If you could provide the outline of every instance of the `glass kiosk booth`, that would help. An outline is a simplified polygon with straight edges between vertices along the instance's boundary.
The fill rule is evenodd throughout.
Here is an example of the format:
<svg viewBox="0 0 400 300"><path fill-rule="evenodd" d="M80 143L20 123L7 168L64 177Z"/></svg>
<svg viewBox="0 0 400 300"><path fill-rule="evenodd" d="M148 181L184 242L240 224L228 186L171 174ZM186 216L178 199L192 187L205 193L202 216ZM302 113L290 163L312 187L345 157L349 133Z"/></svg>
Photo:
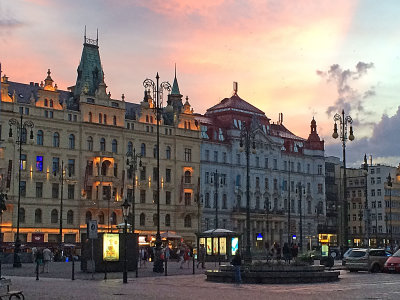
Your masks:
<svg viewBox="0 0 400 300"><path fill-rule="evenodd" d="M241 237L238 233L225 229L211 229L213 230L208 230L202 233L197 234L197 244L199 248L202 243L206 249L206 261L215 261L222 262L231 261L237 250L241 249Z"/></svg>

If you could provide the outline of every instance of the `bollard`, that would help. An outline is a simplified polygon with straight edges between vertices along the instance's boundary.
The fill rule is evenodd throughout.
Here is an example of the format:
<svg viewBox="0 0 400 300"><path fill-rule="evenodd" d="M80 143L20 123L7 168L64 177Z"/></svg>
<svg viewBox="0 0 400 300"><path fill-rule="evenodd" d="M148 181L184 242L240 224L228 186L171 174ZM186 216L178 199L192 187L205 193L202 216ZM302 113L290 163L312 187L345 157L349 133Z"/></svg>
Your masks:
<svg viewBox="0 0 400 300"><path fill-rule="evenodd" d="M192 253L193 266L193 270L192 274L195 274L195 258L193 252Z"/></svg>
<svg viewBox="0 0 400 300"><path fill-rule="evenodd" d="M74 280L75 279L74 276L75 262L74 264L75 259L73 255L72 257L72 278L70 279Z"/></svg>
<svg viewBox="0 0 400 300"><path fill-rule="evenodd" d="M167 267L168 263L166 262L169 260L165 259L165 276L168 276Z"/></svg>
<svg viewBox="0 0 400 300"><path fill-rule="evenodd" d="M36 265L36 280L39 280L39 260L37 260Z"/></svg>

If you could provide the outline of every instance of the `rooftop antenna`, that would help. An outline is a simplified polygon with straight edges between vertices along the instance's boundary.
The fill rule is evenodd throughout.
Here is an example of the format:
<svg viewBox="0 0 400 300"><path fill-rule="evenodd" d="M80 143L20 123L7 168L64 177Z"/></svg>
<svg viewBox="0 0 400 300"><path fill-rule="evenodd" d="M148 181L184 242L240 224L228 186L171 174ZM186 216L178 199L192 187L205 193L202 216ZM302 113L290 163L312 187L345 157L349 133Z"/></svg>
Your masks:
<svg viewBox="0 0 400 300"><path fill-rule="evenodd" d="M237 82L233 82L233 85L234 95L237 95L238 87L238 83Z"/></svg>
<svg viewBox="0 0 400 300"><path fill-rule="evenodd" d="M84 31L84 43L86 43L86 26L85 24Z"/></svg>
<svg viewBox="0 0 400 300"><path fill-rule="evenodd" d="M97 34L96 39L96 43L98 46L98 27L97 29Z"/></svg>

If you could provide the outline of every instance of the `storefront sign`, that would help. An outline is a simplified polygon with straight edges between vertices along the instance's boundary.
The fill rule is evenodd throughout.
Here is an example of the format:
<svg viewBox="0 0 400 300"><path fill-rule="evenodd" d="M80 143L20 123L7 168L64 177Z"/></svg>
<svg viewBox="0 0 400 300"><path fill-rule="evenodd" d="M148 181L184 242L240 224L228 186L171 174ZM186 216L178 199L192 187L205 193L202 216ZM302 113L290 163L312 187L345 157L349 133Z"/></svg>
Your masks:
<svg viewBox="0 0 400 300"><path fill-rule="evenodd" d="M238 239L237 237L233 237L231 240L231 251L232 255L235 255L237 250L238 250Z"/></svg>
<svg viewBox="0 0 400 300"><path fill-rule="evenodd" d="M104 234L103 237L103 260L108 261L118 261L119 259L119 234Z"/></svg>
<svg viewBox="0 0 400 300"><path fill-rule="evenodd" d="M263 237L261 233L258 233L256 238L258 242L259 241L262 241L263 239Z"/></svg>

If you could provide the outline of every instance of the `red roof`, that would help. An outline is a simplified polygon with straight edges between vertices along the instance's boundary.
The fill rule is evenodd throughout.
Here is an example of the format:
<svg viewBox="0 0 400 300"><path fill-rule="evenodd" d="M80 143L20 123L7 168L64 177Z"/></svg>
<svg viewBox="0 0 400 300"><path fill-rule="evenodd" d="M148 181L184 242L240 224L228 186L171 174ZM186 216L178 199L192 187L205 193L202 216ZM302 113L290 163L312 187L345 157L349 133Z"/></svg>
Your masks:
<svg viewBox="0 0 400 300"><path fill-rule="evenodd" d="M236 94L233 95L233 96L229 98L225 98L219 103L212 107L207 110L205 114L210 114L222 110L220 111L235 110L241 110L239 111L254 113L259 114L265 116L265 113L259 109L242 99Z"/></svg>

